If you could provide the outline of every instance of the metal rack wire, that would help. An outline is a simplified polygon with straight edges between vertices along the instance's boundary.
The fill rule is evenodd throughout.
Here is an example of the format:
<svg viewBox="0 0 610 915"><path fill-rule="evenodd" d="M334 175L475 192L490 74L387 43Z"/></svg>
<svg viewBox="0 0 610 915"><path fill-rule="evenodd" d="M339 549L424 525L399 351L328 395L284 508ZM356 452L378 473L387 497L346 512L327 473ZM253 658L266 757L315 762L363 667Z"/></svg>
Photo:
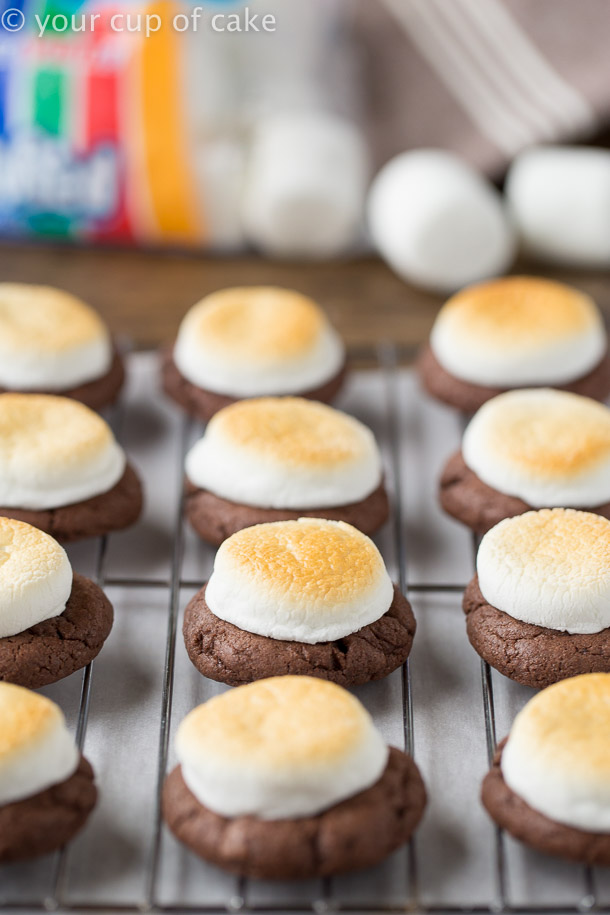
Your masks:
<svg viewBox="0 0 610 915"><path fill-rule="evenodd" d="M159 896L160 871L163 854L163 828L161 810L161 793L168 762L168 751L173 704L177 633L180 599L183 590L201 587L201 581L183 575L185 533L183 517L184 495L178 500L173 521L173 543L169 577L109 576L106 571L107 539L102 537L96 545L95 578L101 586L164 591L167 595L167 624L160 713L157 740L157 761L153 824L145 866L143 898L136 905L131 901L109 903L68 898L70 846L57 854L54 863L51 893L41 899L10 899L3 896L0 874L0 911L56 912L120 912L209 913L316 913L419 913L433 915L512 913L516 915L572 915L592 911L610 915L610 905L597 903L594 873L588 868L582 868L582 893L577 904L567 904L559 900L552 904L515 904L510 902L504 836L496 829L494 863L494 894L486 904L460 905L436 904L421 900L418 876L417 835L411 842L406 855L405 894L398 902L345 902L336 896L332 880L318 881L318 890L306 899L260 902L249 898L249 881L235 879L234 890L223 903L164 903ZM405 523L403 465L400 446L403 412L398 390L398 351L392 344L384 344L376 350L377 365L383 379L385 423L389 431L389 474L393 498L391 528L401 590L408 596L425 595L460 594L466 583L410 582L409 577ZM481 662L481 697L488 761L494 756L496 743L496 720L493 679L488 664ZM408 661L401 670L402 728L405 749L417 757L413 691L410 665ZM77 719L76 740L81 749L85 745L95 665L89 665L83 673ZM177 473L181 484L185 456L193 431L192 423L185 418L180 423ZM121 414L116 409L110 420L120 438ZM478 543L473 537L473 560Z"/></svg>

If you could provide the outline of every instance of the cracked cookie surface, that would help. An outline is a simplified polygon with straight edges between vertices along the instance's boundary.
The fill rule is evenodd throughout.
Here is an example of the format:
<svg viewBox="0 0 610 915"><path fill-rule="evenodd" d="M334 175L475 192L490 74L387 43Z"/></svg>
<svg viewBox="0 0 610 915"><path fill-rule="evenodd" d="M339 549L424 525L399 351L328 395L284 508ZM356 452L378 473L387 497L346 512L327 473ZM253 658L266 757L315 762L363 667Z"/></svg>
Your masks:
<svg viewBox="0 0 610 915"><path fill-rule="evenodd" d="M610 628L591 634L573 634L523 622L490 605L483 596L476 575L464 591L463 608L467 618L467 634L472 645L479 655L498 671L516 682L538 689L542 689L560 680L586 673L610 672Z"/></svg>
<svg viewBox="0 0 610 915"><path fill-rule="evenodd" d="M368 497L359 502L334 507L300 510L268 509L236 503L194 486L187 478L186 483L186 515L195 531L203 540L217 546L230 536L238 531L256 524L286 520L297 520L304 517L343 521L350 524L369 536L373 534L385 523L389 516L389 501L383 481Z"/></svg>
<svg viewBox="0 0 610 915"><path fill-rule="evenodd" d="M161 353L161 368L163 389L166 394L193 417L207 421L218 411L241 399L198 387L183 376L173 360L173 350L169 348ZM321 386L301 392L297 392L292 395L329 404L336 397L343 385L346 374L345 363L336 374Z"/></svg>
<svg viewBox="0 0 610 915"><path fill-rule="evenodd" d="M512 389L500 387L478 385L458 378L445 370L438 361L430 346L426 344L417 361L417 370L423 386L427 392L437 399L466 413L473 413L489 400L498 395ZM610 352L609 350L599 364L588 374L566 385L546 385L556 388L589 397L604 402L610 393Z"/></svg>
<svg viewBox="0 0 610 915"><path fill-rule="evenodd" d="M125 368L123 358L115 348L111 365L107 373L102 376L72 388L56 391L41 390L37 391L28 391L28 393L36 393L53 394L67 397L79 401L94 410L99 410L112 404L117 400L125 380ZM8 389L0 387L0 393L5 393Z"/></svg>
<svg viewBox="0 0 610 915"><path fill-rule="evenodd" d="M112 628L114 614L112 605L102 590L92 581L74 572L72 591L62 614L37 624L18 634L0 639L0 680L35 689L57 681L84 667L97 656Z"/></svg>
<svg viewBox="0 0 610 915"><path fill-rule="evenodd" d="M504 494L484 483L465 463L462 452L460 451L452 455L444 467L440 481L439 501L444 511L479 534L484 534L502 520L534 510L534 507L519 498ZM582 510L589 511L610 519L610 502L592 507L578 507Z"/></svg>
<svg viewBox="0 0 610 915"><path fill-rule="evenodd" d="M116 485L106 492L82 501L54 509L34 510L0 507L0 515L25 522L46 532L62 543L71 542L90 537L101 536L114 531L123 529L135 523L141 514L143 503L142 487L139 478L131 465L127 464L123 475Z"/></svg>
<svg viewBox="0 0 610 915"><path fill-rule="evenodd" d="M373 623L338 640L313 644L275 639L249 632L219 618L206 606L204 586L189 603L185 611L183 630L186 649L194 666L206 677L234 686L273 676L295 674L314 676L345 686L355 686L385 677L405 661L411 650L416 624L410 604L395 585L392 604L386 613Z"/></svg>
<svg viewBox="0 0 610 915"><path fill-rule="evenodd" d="M30 797L0 806L0 863L9 862L47 854L63 846L82 828L95 805L97 796L92 767L82 755L78 767L71 777Z"/></svg>
<svg viewBox="0 0 610 915"><path fill-rule="evenodd" d="M390 746L388 763L380 779L369 788L316 815L296 819L264 820L251 816L226 818L201 805L185 784L180 767L176 767L166 779L163 792L163 813L168 825L176 837L202 858L236 874L263 879L303 879L328 876L375 865L408 840L422 817L426 801L425 787L416 765L410 756Z"/></svg>
<svg viewBox="0 0 610 915"><path fill-rule="evenodd" d="M492 768L483 781L481 795L482 803L494 821L517 839L537 850L566 859L591 865L610 866L610 835L585 831L554 821L531 807L520 797L510 789L504 780L501 768L501 756L506 742L506 738L499 745L495 755Z"/></svg>

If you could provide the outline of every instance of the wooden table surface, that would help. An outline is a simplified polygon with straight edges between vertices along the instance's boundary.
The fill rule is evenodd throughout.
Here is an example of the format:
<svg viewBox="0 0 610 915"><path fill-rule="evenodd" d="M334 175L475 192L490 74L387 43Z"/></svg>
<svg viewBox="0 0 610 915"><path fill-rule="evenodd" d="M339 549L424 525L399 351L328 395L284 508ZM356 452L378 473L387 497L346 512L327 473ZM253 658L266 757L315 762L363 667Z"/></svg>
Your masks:
<svg viewBox="0 0 610 915"><path fill-rule="evenodd" d="M116 335L129 338L137 348L154 347L173 338L180 320L187 309L206 293L229 285L272 284L296 289L311 296L325 307L354 355L363 354L378 342L390 340L398 344L403 358L408 361L428 333L442 297L410 287L398 278L376 257L364 257L348 261L311 264L267 261L254 256L212 257L199 254L45 246L7 243L0 246L0 280L50 284L71 291L98 309ZM610 273L560 270L521 264L518 271L545 274L581 287L593 295L610 319Z"/></svg>

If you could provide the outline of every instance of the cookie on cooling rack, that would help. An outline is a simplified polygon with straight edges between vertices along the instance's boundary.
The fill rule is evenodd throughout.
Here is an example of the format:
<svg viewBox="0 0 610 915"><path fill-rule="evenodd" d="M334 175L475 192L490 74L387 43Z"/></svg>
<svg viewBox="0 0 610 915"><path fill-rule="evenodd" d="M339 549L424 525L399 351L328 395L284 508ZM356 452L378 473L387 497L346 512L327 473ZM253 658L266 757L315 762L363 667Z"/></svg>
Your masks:
<svg viewBox="0 0 610 915"><path fill-rule="evenodd" d="M305 674L333 681L351 687L384 677L401 665L410 653L416 624L409 602L391 582L382 558L374 543L357 529L342 522L303 518L299 520L262 524L242 530L225 540L218 550L210 580L189 603L185 612L183 632L188 655L202 675L234 686L274 675Z"/></svg>
<svg viewBox="0 0 610 915"><path fill-rule="evenodd" d="M541 688L568 677L591 672L610 672L610 520L591 513L559 508L531 512L500 522L482 538L477 557L477 575L466 588L463 602L469 640L480 656L501 673L527 686Z"/></svg>
<svg viewBox="0 0 610 915"><path fill-rule="evenodd" d="M97 794L92 767L79 752L66 726L63 714L57 705L43 696L12 684L0 683L0 862L8 862L47 854L65 845L84 825L96 802Z"/></svg>
<svg viewBox="0 0 610 915"><path fill-rule="evenodd" d="M307 677L286 676L263 680L231 690L194 709L181 723L175 739L179 764L166 779L163 796L163 816L175 836L199 856L227 870L245 876L270 879L291 879L327 876L374 865L408 840L422 817L426 801L425 787L414 761L402 751L387 747L368 713L355 697L335 684Z"/></svg>
<svg viewBox="0 0 610 915"><path fill-rule="evenodd" d="M610 393L610 359L607 336L599 310L591 298L580 291L560 283L537 277L510 276L471 286L454 295L439 312L432 330L430 341L420 356L418 368L424 388L436 398L465 412L474 412L491 398L509 389L536 386L555 387L604 401Z"/></svg>
<svg viewBox="0 0 610 915"><path fill-rule="evenodd" d="M0 517L0 679L31 688L38 688L59 680L84 667L97 656L110 632L113 624L113 608L103 592L93 581L73 572L65 550L49 535L23 522Z"/></svg>
<svg viewBox="0 0 610 915"><path fill-rule="evenodd" d="M517 839L542 852L591 865L610 866L610 673L595 673L564 680L549 687L534 697L516 717L508 738L499 747L491 770L483 782L482 801L492 818Z"/></svg>
<svg viewBox="0 0 610 915"><path fill-rule="evenodd" d="M142 507L141 484L106 422L86 406L67 398L48 395L0 393L0 515L25 521L65 542L104 534L130 526L138 520Z"/></svg>
<svg viewBox="0 0 610 915"><path fill-rule="evenodd" d="M554 389L525 389L502 394L487 403L474 415L465 432L461 451L453 455L445 466L440 483L440 502L445 511L478 533L484 533L505 518L515 516L537 508L560 506L585 509L610 518L610 409L594 400Z"/></svg>
<svg viewBox="0 0 610 915"><path fill-rule="evenodd" d="M189 311L183 320L173 349L163 354L162 376L165 392L190 414L206 421L219 410L237 400L250 397L293 394L325 402L331 401L341 388L345 374L345 350L341 340L320 307L310 299L294 291L271 287L226 288L204 298Z"/></svg>
<svg viewBox="0 0 610 915"><path fill-rule="evenodd" d="M374 533L387 519L389 512L388 499L383 480L381 457L372 432L357 420L326 405L301 398L277 397L241 401L223 409L212 418L204 435L189 452L186 462L187 488L186 511L193 528L204 540L217 545L237 531L255 524L284 520L295 520L303 516L345 521L368 534Z"/></svg>
<svg viewBox="0 0 610 915"><path fill-rule="evenodd" d="M100 409L116 401L124 382L125 372L121 356L113 345L108 330L97 313L78 298L64 291L50 287L12 283L0 283L0 390L28 392L56 393L80 401L93 409Z"/></svg>

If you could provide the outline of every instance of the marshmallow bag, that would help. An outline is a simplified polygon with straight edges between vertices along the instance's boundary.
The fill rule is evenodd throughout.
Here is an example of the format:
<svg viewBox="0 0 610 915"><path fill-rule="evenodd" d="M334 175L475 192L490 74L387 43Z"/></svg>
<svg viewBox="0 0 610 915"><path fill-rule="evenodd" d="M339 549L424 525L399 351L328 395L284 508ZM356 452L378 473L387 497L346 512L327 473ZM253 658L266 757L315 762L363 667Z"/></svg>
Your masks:
<svg viewBox="0 0 610 915"><path fill-rule="evenodd" d="M193 246L229 250L252 244L268 255L315 257L333 256L351 248L359 236L368 173L366 147L358 129L333 113L347 110L339 80L320 75L323 61L334 57L328 47L338 23L336 7L319 0L288 7L279 0L249 0L248 16L276 16L277 32L241 33L213 28L213 17L247 17L243 2L204 0L197 6L184 0L140 0L128 5L97 0L74 0L62 7L28 0L18 3L26 24L16 31L2 30L2 60L0 64L0 234L40 236L102 243ZM52 16L58 12L68 14L68 28L52 27ZM112 17L129 15L131 27ZM50 18L41 37L39 24ZM201 11L194 28L194 7Z"/></svg>
<svg viewBox="0 0 610 915"><path fill-rule="evenodd" d="M204 167L189 149L189 116L179 101L182 94L183 76L178 69L180 36L169 28L148 37L140 33L122 33L111 28L111 19L119 7L89 2L66 5L66 11L86 18L99 13L100 19L91 32L59 32L49 29L41 38L34 16L59 11L27 0L23 6L25 25L21 31L3 33L3 59L0 83L0 231L9 235L27 235L116 243L175 241L203 241L215 236L212 202L208 216L199 203L202 173L219 171L213 160ZM170 2L133 4L133 17L156 14L171 18L181 7ZM233 167L228 160L223 167L225 172Z"/></svg>

